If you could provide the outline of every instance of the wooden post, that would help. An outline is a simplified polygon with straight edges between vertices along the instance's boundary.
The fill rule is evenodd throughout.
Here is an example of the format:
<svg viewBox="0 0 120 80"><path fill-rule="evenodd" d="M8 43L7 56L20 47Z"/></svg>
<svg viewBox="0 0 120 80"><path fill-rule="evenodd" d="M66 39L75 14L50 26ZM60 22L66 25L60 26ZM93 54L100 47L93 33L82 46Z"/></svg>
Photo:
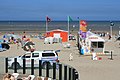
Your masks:
<svg viewBox="0 0 120 80"><path fill-rule="evenodd" d="M39 60L39 76L42 76L42 62L43 61Z"/></svg>
<svg viewBox="0 0 120 80"><path fill-rule="evenodd" d="M71 68L69 68L69 80L71 80L71 75L72 77L71 72Z"/></svg>
<svg viewBox="0 0 120 80"><path fill-rule="evenodd" d="M64 80L67 80L67 66L64 66Z"/></svg>
<svg viewBox="0 0 120 80"><path fill-rule="evenodd" d="M8 73L8 58L5 58L5 72Z"/></svg>
<svg viewBox="0 0 120 80"><path fill-rule="evenodd" d="M59 80L62 80L62 64L59 64Z"/></svg>
<svg viewBox="0 0 120 80"><path fill-rule="evenodd" d="M31 59L31 75L34 75L34 59Z"/></svg>
<svg viewBox="0 0 120 80"><path fill-rule="evenodd" d="M14 63L13 67L14 65L14 73L17 73L17 58L14 58L15 65Z"/></svg>
<svg viewBox="0 0 120 80"><path fill-rule="evenodd" d="M53 79L56 79L56 63L53 63Z"/></svg>
<svg viewBox="0 0 120 80"><path fill-rule="evenodd" d="M49 77L49 62L46 62L46 77Z"/></svg>
<svg viewBox="0 0 120 80"><path fill-rule="evenodd" d="M113 53L112 55L113 52L111 50L111 56L110 60L113 60Z"/></svg>
<svg viewBox="0 0 120 80"><path fill-rule="evenodd" d="M26 72L26 63L24 58L23 60L23 74L27 73Z"/></svg>

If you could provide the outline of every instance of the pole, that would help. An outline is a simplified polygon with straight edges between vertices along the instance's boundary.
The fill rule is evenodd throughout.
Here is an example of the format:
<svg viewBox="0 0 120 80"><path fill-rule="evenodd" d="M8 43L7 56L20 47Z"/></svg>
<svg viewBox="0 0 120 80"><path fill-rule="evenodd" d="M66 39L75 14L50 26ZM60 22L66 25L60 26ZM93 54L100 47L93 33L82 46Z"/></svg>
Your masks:
<svg viewBox="0 0 120 80"><path fill-rule="evenodd" d="M62 80L62 64L59 64L59 80Z"/></svg>
<svg viewBox="0 0 120 80"><path fill-rule="evenodd" d="M119 28L119 36L120 34L120 26Z"/></svg>
<svg viewBox="0 0 120 80"><path fill-rule="evenodd" d="M110 60L113 60L112 50L111 52L111 56Z"/></svg>
<svg viewBox="0 0 120 80"><path fill-rule="evenodd" d="M71 68L69 66L69 80L71 80L72 75L71 74Z"/></svg>
<svg viewBox="0 0 120 80"><path fill-rule="evenodd" d="M27 73L26 72L26 62L25 61L27 60L23 59L23 74Z"/></svg>
<svg viewBox="0 0 120 80"><path fill-rule="evenodd" d="M17 58L14 58L15 65L14 63L13 67L14 65L14 73L17 73Z"/></svg>
<svg viewBox="0 0 120 80"><path fill-rule="evenodd" d="M56 63L53 63L53 80L57 79L56 78Z"/></svg>
<svg viewBox="0 0 120 80"><path fill-rule="evenodd" d="M5 58L5 65L6 63L5 68L6 66L5 70L7 74L8 72L8 58Z"/></svg>
<svg viewBox="0 0 120 80"><path fill-rule="evenodd" d="M112 26L110 26L111 38L112 36Z"/></svg>
<svg viewBox="0 0 120 80"><path fill-rule="evenodd" d="M46 77L49 77L49 62L46 62Z"/></svg>
<svg viewBox="0 0 120 80"><path fill-rule="evenodd" d="M79 27L78 32L80 32L80 21L79 17L77 17L78 19L79 24L78 22L78 29Z"/></svg>
<svg viewBox="0 0 120 80"><path fill-rule="evenodd" d="M110 24L110 28L111 36L112 38L112 28L114 25L114 24L111 20Z"/></svg>
<svg viewBox="0 0 120 80"><path fill-rule="evenodd" d="M72 76L73 74L72 79L73 80L75 80L75 69L73 67L72 72Z"/></svg>
<svg viewBox="0 0 120 80"><path fill-rule="evenodd" d="M46 19L46 33L48 30L48 23Z"/></svg>
<svg viewBox="0 0 120 80"><path fill-rule="evenodd" d="M64 80L67 80L67 66L64 66Z"/></svg>
<svg viewBox="0 0 120 80"><path fill-rule="evenodd" d="M31 75L34 75L34 59L31 59Z"/></svg>
<svg viewBox="0 0 120 80"><path fill-rule="evenodd" d="M69 21L69 15L68 18L68 42L69 40L69 24L70 26Z"/></svg>
<svg viewBox="0 0 120 80"><path fill-rule="evenodd" d="M39 60L39 76L42 76L42 62L43 61Z"/></svg>

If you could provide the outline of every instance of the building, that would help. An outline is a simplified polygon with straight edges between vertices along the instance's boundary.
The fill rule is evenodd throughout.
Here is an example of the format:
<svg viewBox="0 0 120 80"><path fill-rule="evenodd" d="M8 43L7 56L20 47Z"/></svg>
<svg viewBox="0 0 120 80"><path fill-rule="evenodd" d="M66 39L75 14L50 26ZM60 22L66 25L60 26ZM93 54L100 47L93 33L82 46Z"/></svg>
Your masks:
<svg viewBox="0 0 120 80"><path fill-rule="evenodd" d="M105 45L104 44L105 42L106 41L97 35L89 31L86 33L86 37L87 38L83 39L82 38L79 34L78 39L78 47L80 51L80 54L85 55L89 55L93 52L90 50L94 50L95 53L100 54L106 54L104 53Z"/></svg>
<svg viewBox="0 0 120 80"><path fill-rule="evenodd" d="M68 31L57 29L55 30L49 31L46 33L46 37L48 37L61 38L62 40L62 42L67 42L68 40Z"/></svg>

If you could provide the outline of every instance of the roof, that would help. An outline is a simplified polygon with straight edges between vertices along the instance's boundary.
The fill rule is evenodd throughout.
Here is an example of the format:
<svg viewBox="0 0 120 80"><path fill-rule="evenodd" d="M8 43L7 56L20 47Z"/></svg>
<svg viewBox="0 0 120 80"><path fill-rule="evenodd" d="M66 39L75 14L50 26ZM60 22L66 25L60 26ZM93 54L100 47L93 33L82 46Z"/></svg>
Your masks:
<svg viewBox="0 0 120 80"><path fill-rule="evenodd" d="M89 36L88 38L89 40L95 42L93 41L98 42L105 42L105 40L97 36L91 35L93 36Z"/></svg>
<svg viewBox="0 0 120 80"><path fill-rule="evenodd" d="M49 32L56 31L65 32L69 32L64 30L59 29L55 29L56 30L47 31Z"/></svg>
<svg viewBox="0 0 120 80"><path fill-rule="evenodd" d="M97 35L89 31L87 33L87 39L91 40L89 41L98 42L104 42L106 41Z"/></svg>

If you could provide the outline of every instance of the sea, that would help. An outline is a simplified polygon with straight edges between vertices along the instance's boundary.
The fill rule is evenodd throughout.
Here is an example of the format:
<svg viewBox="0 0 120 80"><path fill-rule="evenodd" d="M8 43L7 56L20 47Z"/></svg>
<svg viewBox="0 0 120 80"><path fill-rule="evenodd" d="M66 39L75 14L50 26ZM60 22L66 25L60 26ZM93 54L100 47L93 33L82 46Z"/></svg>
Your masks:
<svg viewBox="0 0 120 80"><path fill-rule="evenodd" d="M0 32L16 31L46 31L46 21L0 21ZM110 32L111 21L86 21L87 23L87 30L95 31L106 32ZM49 22L47 26L48 26L48 31L56 29L61 29L67 31L68 31L68 21L53 21ZM79 21L72 21L70 22L69 23L69 28L70 32L77 31L79 31ZM114 25L112 27L113 32L116 34L118 34L118 33L120 29L120 21L112 21L112 22Z"/></svg>

